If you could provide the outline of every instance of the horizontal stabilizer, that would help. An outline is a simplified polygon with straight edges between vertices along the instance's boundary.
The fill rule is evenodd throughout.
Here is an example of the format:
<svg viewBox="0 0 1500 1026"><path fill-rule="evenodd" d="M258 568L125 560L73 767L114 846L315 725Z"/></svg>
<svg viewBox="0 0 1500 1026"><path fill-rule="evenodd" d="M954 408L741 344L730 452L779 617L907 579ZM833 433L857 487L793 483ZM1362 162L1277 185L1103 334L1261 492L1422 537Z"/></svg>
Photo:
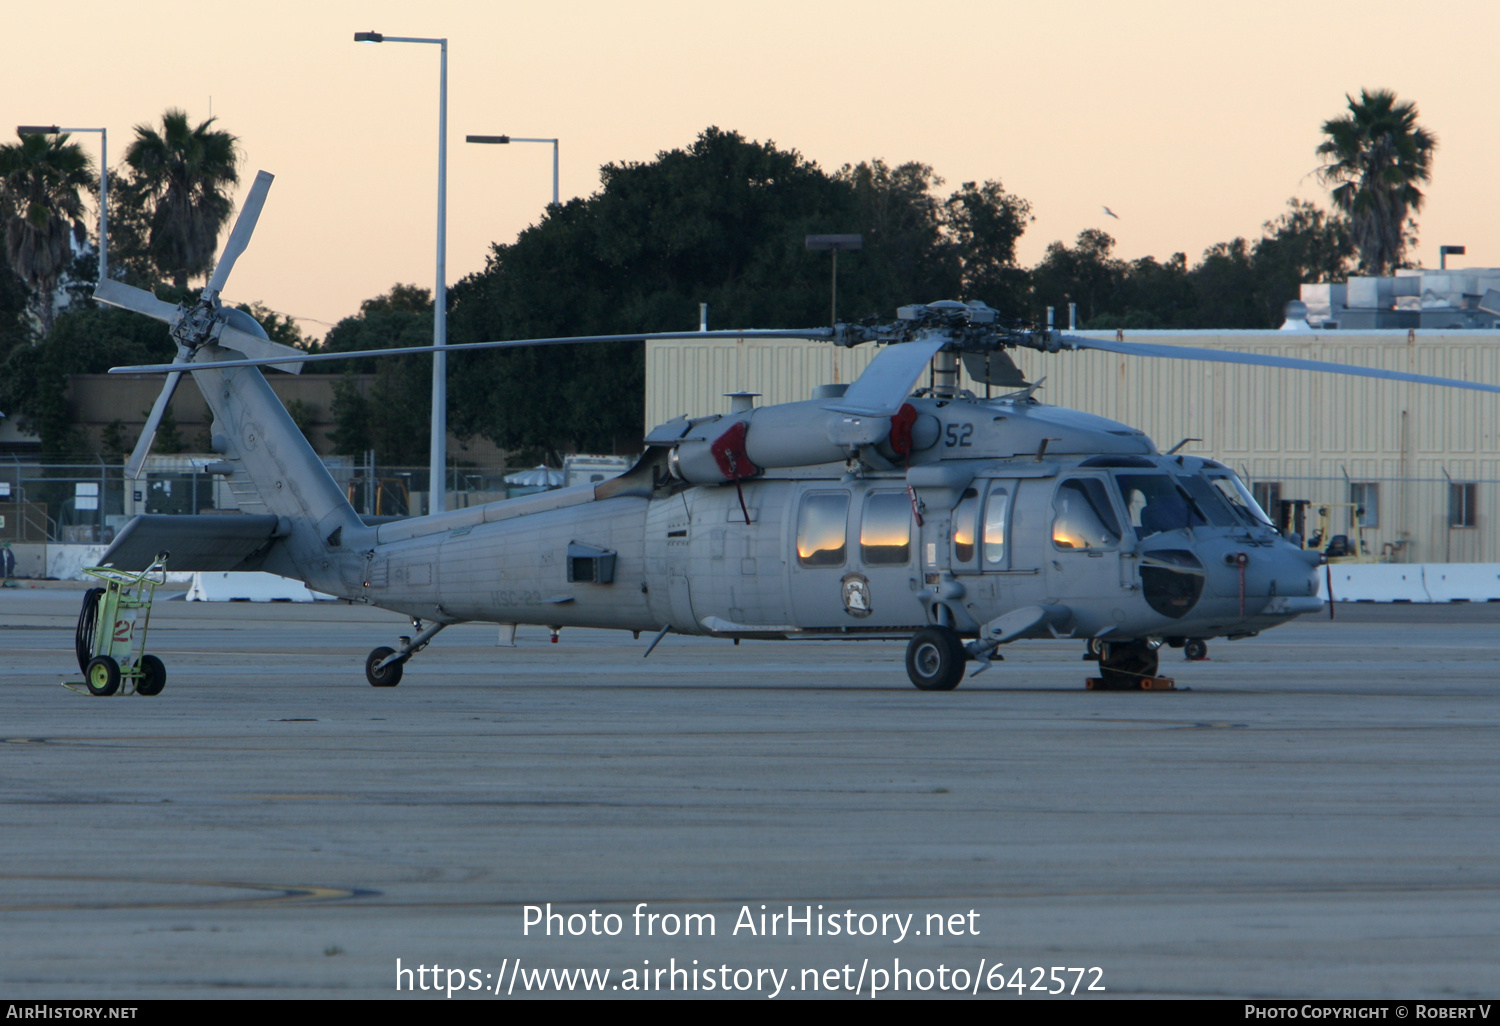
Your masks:
<svg viewBox="0 0 1500 1026"><path fill-rule="evenodd" d="M277 515L151 515L135 516L123 529L101 559L101 564L112 565L121 570L144 571L163 549L171 553L167 565L170 571L244 571L260 569L269 550L279 536Z"/></svg>

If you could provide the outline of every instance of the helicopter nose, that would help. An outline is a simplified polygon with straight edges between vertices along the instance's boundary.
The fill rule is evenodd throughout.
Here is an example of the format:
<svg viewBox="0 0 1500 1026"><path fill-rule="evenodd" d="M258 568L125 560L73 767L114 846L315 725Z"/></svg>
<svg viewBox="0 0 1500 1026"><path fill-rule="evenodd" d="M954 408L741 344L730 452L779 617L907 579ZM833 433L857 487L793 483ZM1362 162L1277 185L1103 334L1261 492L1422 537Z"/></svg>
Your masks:
<svg viewBox="0 0 1500 1026"><path fill-rule="evenodd" d="M1245 614L1302 614L1322 607L1318 596L1318 554L1305 552L1294 546L1282 543L1270 548L1232 548L1222 554L1222 570L1216 575L1220 593L1240 596Z"/></svg>

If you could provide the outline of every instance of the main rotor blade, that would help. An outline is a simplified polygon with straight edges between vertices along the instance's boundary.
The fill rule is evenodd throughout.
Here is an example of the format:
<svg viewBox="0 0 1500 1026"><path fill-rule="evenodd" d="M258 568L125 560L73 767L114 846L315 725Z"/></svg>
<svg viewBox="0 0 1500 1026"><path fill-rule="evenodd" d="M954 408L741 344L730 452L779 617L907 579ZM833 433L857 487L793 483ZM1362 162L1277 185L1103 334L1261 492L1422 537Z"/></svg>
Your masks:
<svg viewBox="0 0 1500 1026"><path fill-rule="evenodd" d="M261 169L257 174L226 244L212 277L205 288L205 293L217 295L222 289L239 256L247 248L275 175Z"/></svg>
<svg viewBox="0 0 1500 1026"><path fill-rule="evenodd" d="M248 358L291 358L299 362L274 364L278 370L296 374L302 371L302 362L308 355L287 345L274 342L234 327L225 323L219 330L216 341L219 346L242 353Z"/></svg>
<svg viewBox="0 0 1500 1026"><path fill-rule="evenodd" d="M1090 339L1077 336L1063 335L1063 341L1076 349L1096 349L1128 355L1262 366L1323 372L1500 393L1500 386L1463 380L1416 374L1339 363L1229 351L1213 350L1191 347Z"/></svg>
<svg viewBox="0 0 1500 1026"><path fill-rule="evenodd" d="M152 293L112 279L106 279L98 283L93 294L96 300L112 306L141 313L170 324L176 320L179 308L175 305L158 299Z"/></svg>
<svg viewBox="0 0 1500 1026"><path fill-rule="evenodd" d="M162 389L151 410L137 443L125 468L125 478L130 479L137 479L151 448L155 434L182 376L181 370L169 373Z"/></svg>
<svg viewBox="0 0 1500 1026"><path fill-rule="evenodd" d="M203 370L299 363L315 363L364 358L431 353L439 351L454 353L478 350L564 344L661 340L724 339L769 339L788 338L826 340L834 339L834 331L830 328L789 330L765 329L734 331L647 333L546 338L458 344L440 347L436 346L406 347L346 352L292 355L249 359L192 363L191 370ZM108 371L112 374L168 373L175 369L173 363L114 367Z"/></svg>
<svg viewBox="0 0 1500 1026"><path fill-rule="evenodd" d="M945 335L937 335L910 342L890 345L876 355L842 397L825 404L826 409L862 416L889 416L896 413L911 393L912 387L935 354L952 340Z"/></svg>

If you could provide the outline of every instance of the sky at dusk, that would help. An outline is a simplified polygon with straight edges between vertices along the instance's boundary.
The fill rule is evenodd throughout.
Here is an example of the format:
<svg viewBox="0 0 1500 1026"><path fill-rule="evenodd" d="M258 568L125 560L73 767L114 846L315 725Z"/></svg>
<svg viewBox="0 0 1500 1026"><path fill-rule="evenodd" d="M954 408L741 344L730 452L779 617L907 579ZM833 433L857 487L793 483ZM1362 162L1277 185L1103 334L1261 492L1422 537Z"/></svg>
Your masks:
<svg viewBox="0 0 1500 1026"><path fill-rule="evenodd" d="M1468 246L1449 266L1500 266L1500 217L1494 186L1500 151L1493 112L1500 6L1492 0L1457 0L1429 9L1379 0L1364 3L1056 0L1043 4L937 0L921 5L873 0L568 2L529 4L323 0L223 5L75 1L64 8L14 4L0 28L0 126L53 123L109 129L110 164L118 164L135 126L178 106L196 123L210 113L243 144L242 191L262 167L277 176L255 237L224 294L295 316L313 336L399 281L432 287L435 270L439 48L422 44L354 44L354 31L449 38L448 283L482 268L488 250L540 218L551 193L551 147L465 145L466 133L560 138L562 200L595 192L601 163L651 160L659 151L686 146L710 124L798 151L827 170L873 158L929 163L951 190L963 181L993 179L1032 203L1035 219L1021 243L1022 263L1035 263L1049 243L1097 226L1114 235L1119 257L1189 255L1240 234L1254 239L1291 196L1328 202L1315 172L1321 122L1344 111L1346 93L1386 87L1419 105L1421 121L1439 140L1416 257L1434 267L1440 243ZM97 134L75 136L97 159Z"/></svg>

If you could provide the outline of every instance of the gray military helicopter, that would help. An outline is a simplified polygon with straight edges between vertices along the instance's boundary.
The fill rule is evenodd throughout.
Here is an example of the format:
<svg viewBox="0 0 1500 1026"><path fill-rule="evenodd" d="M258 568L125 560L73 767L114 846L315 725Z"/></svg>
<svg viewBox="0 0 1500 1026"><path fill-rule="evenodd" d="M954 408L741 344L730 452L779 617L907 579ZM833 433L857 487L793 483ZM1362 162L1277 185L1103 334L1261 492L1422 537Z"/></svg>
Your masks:
<svg viewBox="0 0 1500 1026"><path fill-rule="evenodd" d="M169 378L130 464L138 467L177 380L190 373L213 412L212 445L244 516L137 516L103 557L120 568L142 568L165 547L175 570L269 570L342 598L407 614L414 633L369 653L364 672L374 687L398 685L407 664L450 624L469 621L597 628L656 634L646 654L669 632L734 639L905 639L909 679L921 690L952 690L971 661L978 673L1000 658L1001 645L1025 638L1077 638L1100 667L1098 687L1129 690L1158 684L1158 649L1165 644L1201 658L1209 638L1243 638L1323 608L1317 590L1319 555L1277 529L1231 469L1211 459L1159 450L1141 431L1103 418L1042 403L1007 352L1097 349L1133 355L1299 368L1500 392L1497 386L1315 361L1071 337L1052 330L1007 325L985 304L950 301L902 307L894 323L800 330L664 333L504 341L449 347L449 351L652 338L795 337L884 347L852 385L822 385L808 401L759 407L740 394L727 415L675 419L650 431L641 460L616 479L449 512L379 523L358 516L274 394L259 367L432 351L424 347L312 356L271 343L253 320L221 306L218 295L254 229L272 177L260 173L215 272L196 305L176 307L116 281L101 282L96 299L166 321L179 348L173 364L114 368L111 373L166 373ZM981 399L960 388L959 360L975 380L1010 391Z"/></svg>

